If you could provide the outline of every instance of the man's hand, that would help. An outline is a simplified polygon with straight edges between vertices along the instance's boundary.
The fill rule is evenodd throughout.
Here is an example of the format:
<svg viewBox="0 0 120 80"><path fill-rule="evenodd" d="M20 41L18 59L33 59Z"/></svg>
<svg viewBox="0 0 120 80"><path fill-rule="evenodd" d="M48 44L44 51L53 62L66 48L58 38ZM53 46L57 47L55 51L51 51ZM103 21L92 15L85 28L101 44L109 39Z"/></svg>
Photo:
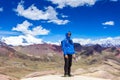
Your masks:
<svg viewBox="0 0 120 80"><path fill-rule="evenodd" d="M68 59L68 55L65 55L65 58Z"/></svg>
<svg viewBox="0 0 120 80"><path fill-rule="evenodd" d="M75 60L76 57L74 53L72 56Z"/></svg>

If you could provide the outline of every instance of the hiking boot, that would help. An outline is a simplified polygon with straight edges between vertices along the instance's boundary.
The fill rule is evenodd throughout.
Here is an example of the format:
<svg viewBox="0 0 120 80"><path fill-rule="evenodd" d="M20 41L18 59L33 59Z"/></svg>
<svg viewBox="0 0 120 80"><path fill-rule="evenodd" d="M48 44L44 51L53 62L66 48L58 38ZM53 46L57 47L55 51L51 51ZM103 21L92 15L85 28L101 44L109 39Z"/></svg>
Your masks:
<svg viewBox="0 0 120 80"><path fill-rule="evenodd" d="M73 75L69 74L68 73L68 77L73 77Z"/></svg>
<svg viewBox="0 0 120 80"><path fill-rule="evenodd" d="M66 74L62 77L68 77L68 75Z"/></svg>

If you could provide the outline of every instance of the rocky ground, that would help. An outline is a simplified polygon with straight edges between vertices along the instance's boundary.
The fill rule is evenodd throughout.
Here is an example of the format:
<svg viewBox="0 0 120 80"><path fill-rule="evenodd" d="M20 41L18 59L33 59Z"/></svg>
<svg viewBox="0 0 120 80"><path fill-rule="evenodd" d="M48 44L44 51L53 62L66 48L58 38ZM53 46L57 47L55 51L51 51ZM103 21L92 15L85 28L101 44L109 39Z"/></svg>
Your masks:
<svg viewBox="0 0 120 80"><path fill-rule="evenodd" d="M7 45L2 45L1 43L0 50L0 80L49 80L47 79L56 80L79 80L120 80L120 52L119 48L112 47L108 48L102 48L102 47L98 45L86 47L83 47L78 44L76 44L76 51L78 51L76 54L76 60L73 60L72 70L72 74L76 76L69 78L68 77L66 78L62 77L63 71L64 62L62 54L59 48L60 48L60 46L46 45L47 44L41 45L25 46L22 46L15 48L15 50ZM23 51L30 51L28 50L37 51L37 53L35 52L36 54L32 53L28 55L28 53ZM38 53L42 52L41 53L39 56ZM47 53L44 55L42 54ZM44 51L41 51L42 50ZM54 53L51 53L52 52ZM33 54L35 55L32 55Z"/></svg>
<svg viewBox="0 0 120 80"><path fill-rule="evenodd" d="M120 63L116 61L111 59L108 59L101 64L97 66L90 67L86 69L82 68L79 68L73 71L72 74L75 76L73 77L69 77L65 78L67 77L62 77L61 73L56 73L58 72L53 70L49 71L37 72L30 73L32 74L27 75L22 79L20 80L51 80L49 79L54 80L67 80L65 79L70 80L120 80Z"/></svg>
<svg viewBox="0 0 120 80"><path fill-rule="evenodd" d="M30 78L20 79L23 80L111 80L109 79L96 78L83 76L79 76L69 77L63 77L60 75L49 75L45 76L39 77Z"/></svg>
<svg viewBox="0 0 120 80"><path fill-rule="evenodd" d="M0 80L18 80L18 79L8 76L1 74L0 75Z"/></svg>

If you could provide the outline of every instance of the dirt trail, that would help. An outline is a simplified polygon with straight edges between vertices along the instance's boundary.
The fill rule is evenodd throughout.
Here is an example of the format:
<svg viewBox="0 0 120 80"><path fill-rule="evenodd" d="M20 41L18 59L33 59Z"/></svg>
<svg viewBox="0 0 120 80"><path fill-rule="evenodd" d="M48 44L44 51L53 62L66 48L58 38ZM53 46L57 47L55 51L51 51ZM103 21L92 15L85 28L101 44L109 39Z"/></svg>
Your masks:
<svg viewBox="0 0 120 80"><path fill-rule="evenodd" d="M20 79L23 80L109 80L111 79L106 79L96 78L84 76L80 76L68 77L63 77L60 75L45 75L47 76L36 77L30 78Z"/></svg>

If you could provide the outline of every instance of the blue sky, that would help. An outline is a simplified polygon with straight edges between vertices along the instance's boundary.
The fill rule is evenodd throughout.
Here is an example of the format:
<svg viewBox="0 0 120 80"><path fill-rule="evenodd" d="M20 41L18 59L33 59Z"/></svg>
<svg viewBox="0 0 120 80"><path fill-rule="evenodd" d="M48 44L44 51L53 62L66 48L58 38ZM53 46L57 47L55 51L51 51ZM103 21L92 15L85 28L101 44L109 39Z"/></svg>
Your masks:
<svg viewBox="0 0 120 80"><path fill-rule="evenodd" d="M14 45L21 45L39 43L45 42L52 43L56 43L65 38L64 34L68 31L72 31L72 38L77 40L79 43L81 39L88 40L88 39L93 40L106 39L110 38L113 39L117 37L120 37L120 1L118 0L1 0L0 3L0 37L2 41L3 39L6 43Z"/></svg>

